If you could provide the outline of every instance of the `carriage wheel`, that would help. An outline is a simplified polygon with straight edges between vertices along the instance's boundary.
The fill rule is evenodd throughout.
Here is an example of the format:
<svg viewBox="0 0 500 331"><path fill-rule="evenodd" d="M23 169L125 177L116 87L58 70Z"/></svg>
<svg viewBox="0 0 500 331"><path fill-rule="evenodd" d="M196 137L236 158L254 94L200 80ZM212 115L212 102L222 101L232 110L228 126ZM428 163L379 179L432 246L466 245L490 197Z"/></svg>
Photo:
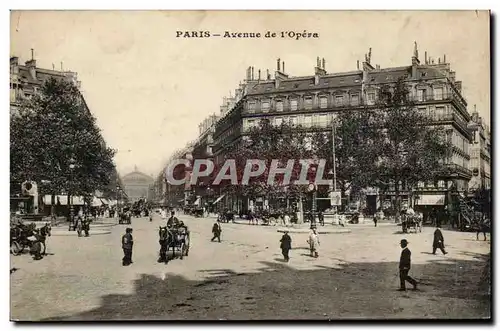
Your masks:
<svg viewBox="0 0 500 331"><path fill-rule="evenodd" d="M22 245L17 242L18 241L13 241L11 244L11 253L15 256L16 256L20 255L23 249Z"/></svg>
<svg viewBox="0 0 500 331"><path fill-rule="evenodd" d="M184 256L185 250L185 243L181 243L180 248L180 258L182 261Z"/></svg>

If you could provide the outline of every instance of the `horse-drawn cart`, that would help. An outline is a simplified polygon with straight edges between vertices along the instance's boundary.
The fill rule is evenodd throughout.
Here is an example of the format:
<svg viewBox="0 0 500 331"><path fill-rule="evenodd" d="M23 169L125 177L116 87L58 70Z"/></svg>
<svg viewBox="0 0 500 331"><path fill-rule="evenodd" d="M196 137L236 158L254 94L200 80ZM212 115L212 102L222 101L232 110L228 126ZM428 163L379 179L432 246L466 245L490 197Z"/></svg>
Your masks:
<svg viewBox="0 0 500 331"><path fill-rule="evenodd" d="M167 263L169 261L168 252L172 248L172 259L174 259L176 255L176 251L180 253L179 257L182 260L184 256L188 256L189 252L190 244L190 233L187 227L183 225L176 227L160 227L159 232L160 256L157 262L163 262Z"/></svg>
<svg viewBox="0 0 500 331"><path fill-rule="evenodd" d="M401 224L403 233L410 233L412 230L414 233L421 232L422 232L423 224L423 218L421 215L417 214L415 215L402 215L402 222Z"/></svg>
<svg viewBox="0 0 500 331"><path fill-rule="evenodd" d="M46 246L45 242L47 236L51 236L51 227L47 224L38 230L34 223L27 226L21 223L17 224L11 225L10 232L10 250L12 254L16 256L21 254L25 248L29 248L30 254L34 256L35 259L39 259L46 253Z"/></svg>

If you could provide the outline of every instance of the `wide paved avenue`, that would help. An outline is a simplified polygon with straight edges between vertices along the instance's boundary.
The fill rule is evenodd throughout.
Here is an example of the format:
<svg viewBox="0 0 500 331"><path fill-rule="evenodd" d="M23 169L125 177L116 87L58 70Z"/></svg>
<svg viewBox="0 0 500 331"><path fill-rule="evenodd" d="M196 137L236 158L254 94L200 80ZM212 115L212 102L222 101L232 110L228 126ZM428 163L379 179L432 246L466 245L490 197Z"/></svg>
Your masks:
<svg viewBox="0 0 500 331"><path fill-rule="evenodd" d="M388 318L477 318L489 316L489 293L480 283L486 256L490 249L490 241L476 241L475 234L442 230L449 255L431 254L433 228L424 228L423 233L402 235L399 228L393 225L374 227L370 225L352 225L350 233L320 235L320 257L315 259L308 256L307 234L292 234L291 262L283 262L279 245L280 234L275 227L254 226L245 224L223 224L222 243L210 242L213 219L179 215L191 229L191 248L188 258L171 260L167 265L158 263L158 226L163 223L157 215L151 223L147 218L133 219L132 223L134 240L133 265L122 267L121 237L127 225L112 225L110 234L79 238L75 236L51 236L47 244L49 255L39 261L33 261L29 255L11 256L11 267L18 269L11 274L11 317L15 320L186 319L303 319ZM399 241L403 238L409 239L412 256L412 267L410 274L420 282L420 291L399 292L398 264L400 252Z"/></svg>

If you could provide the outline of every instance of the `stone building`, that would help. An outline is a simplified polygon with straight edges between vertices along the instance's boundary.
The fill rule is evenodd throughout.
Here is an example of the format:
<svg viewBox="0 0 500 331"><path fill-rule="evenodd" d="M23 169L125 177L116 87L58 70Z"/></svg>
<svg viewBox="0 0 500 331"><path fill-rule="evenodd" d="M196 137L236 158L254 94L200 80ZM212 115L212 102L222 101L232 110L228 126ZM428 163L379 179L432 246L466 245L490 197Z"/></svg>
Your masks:
<svg viewBox="0 0 500 331"><path fill-rule="evenodd" d="M133 203L141 199L151 199L151 189L154 182L154 179L150 176L141 172L135 167L134 171L123 176L121 179L122 185L123 183L123 188L127 196L130 203Z"/></svg>
<svg viewBox="0 0 500 331"><path fill-rule="evenodd" d="M469 190L486 189L491 189L491 135L489 127L485 124L483 119L479 115L475 108L474 111L471 115L472 119L471 120L470 127L473 135L472 140L469 146L470 160L469 166L472 173L472 177L469 183Z"/></svg>
<svg viewBox="0 0 500 331"><path fill-rule="evenodd" d="M51 69L38 68L32 49L32 58L24 64L20 64L18 56L12 56L10 59L10 109L11 115L16 113L23 99L30 99L34 94L35 96L48 78L64 79L73 82L76 86L80 88L80 83L77 78L77 73L69 71L55 70L55 66Z"/></svg>
<svg viewBox="0 0 500 331"><path fill-rule="evenodd" d="M453 143L452 156L445 161L453 171L452 177L442 179L435 183L418 183L419 199L415 202L417 206L444 206L447 189L454 182L459 191L465 191L472 174L469 168L469 143L472 138L467 126L471 118L467 110L467 104L462 95L462 82L456 79L456 75L446 60L446 55L436 60L425 55L421 62L416 44L409 65L381 69L379 65L372 65L371 56L371 48L362 64L358 61L356 70L338 73L327 73L324 59L317 58L314 74L309 76L292 77L285 70L285 63L278 59L273 79L269 74L269 70L263 78L260 69L256 76L253 67L248 68L246 80L239 88L239 93L229 105L231 109L224 109L214 131L214 144L213 151L217 162L222 160L224 153L245 136L245 132L265 117L277 125L285 121L300 125L310 131L317 130L331 132L332 120L339 111L350 110L375 105L380 85L394 82L403 76L410 89L411 96L418 108L432 117L437 125L442 125L446 130L448 139ZM372 210L392 201L394 192L389 191L382 196L377 190L367 189L364 204ZM236 209L246 208L240 198L232 197L232 201L226 201L229 207ZM403 200L409 196L409 192L403 189Z"/></svg>

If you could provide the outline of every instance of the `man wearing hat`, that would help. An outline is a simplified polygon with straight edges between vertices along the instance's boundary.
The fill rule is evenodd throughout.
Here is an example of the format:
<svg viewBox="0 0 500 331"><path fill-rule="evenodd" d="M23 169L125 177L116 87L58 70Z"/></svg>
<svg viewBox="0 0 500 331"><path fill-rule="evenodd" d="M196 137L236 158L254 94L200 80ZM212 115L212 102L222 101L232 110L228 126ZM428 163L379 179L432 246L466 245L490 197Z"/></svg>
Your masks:
<svg viewBox="0 0 500 331"><path fill-rule="evenodd" d="M406 281L413 285L413 289L416 290L417 288L417 282L412 278L408 274L411 267L411 252L408 248L408 241L405 239L401 239L400 245L402 249L399 266L400 284L399 291L406 291L406 284L405 286Z"/></svg>
<svg viewBox="0 0 500 331"><path fill-rule="evenodd" d="M311 226L311 232L309 233L309 237L307 241L310 247L310 253L312 257L318 258L320 256L319 255L318 251L320 242L316 227L317 226Z"/></svg>
<svg viewBox="0 0 500 331"><path fill-rule="evenodd" d="M285 231L281 239L280 240L281 244L280 247L282 251L282 254L286 263L287 262L289 261L289 251L291 248L291 237L288 235L288 231Z"/></svg>
<svg viewBox="0 0 500 331"><path fill-rule="evenodd" d="M122 247L124 254L124 256L122 260L122 264L123 266L127 266L131 264L132 262L132 251L133 245L132 228L126 228L126 232L122 237Z"/></svg>

